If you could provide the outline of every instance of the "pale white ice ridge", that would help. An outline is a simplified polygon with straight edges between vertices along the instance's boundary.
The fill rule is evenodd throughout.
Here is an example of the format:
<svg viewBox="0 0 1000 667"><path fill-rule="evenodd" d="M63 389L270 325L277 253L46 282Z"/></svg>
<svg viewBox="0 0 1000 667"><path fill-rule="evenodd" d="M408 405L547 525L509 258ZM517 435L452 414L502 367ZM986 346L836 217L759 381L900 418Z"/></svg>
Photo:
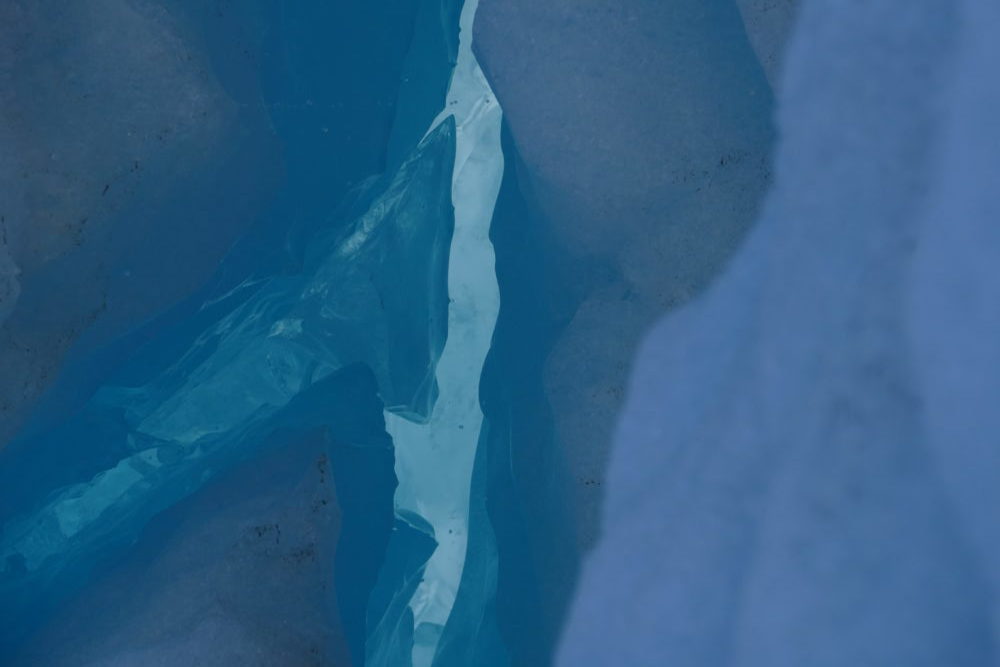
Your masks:
<svg viewBox="0 0 1000 667"><path fill-rule="evenodd" d="M499 308L499 295L489 230L503 172L503 157L500 142L501 110L477 62L471 48L472 28L478 0L468 0L463 7L458 58L444 108L431 128L454 114L457 130L452 196L455 210L455 230L450 251L448 337L436 371L440 395L427 423L414 423L403 416L386 412L387 429L395 442L398 483L396 510L415 512L432 524L439 545L427 564L424 579L411 600L415 626L414 667L430 665L441 632L454 604L466 555L468 531L470 486L476 449L483 418L479 401L479 380L492 337Z"/></svg>

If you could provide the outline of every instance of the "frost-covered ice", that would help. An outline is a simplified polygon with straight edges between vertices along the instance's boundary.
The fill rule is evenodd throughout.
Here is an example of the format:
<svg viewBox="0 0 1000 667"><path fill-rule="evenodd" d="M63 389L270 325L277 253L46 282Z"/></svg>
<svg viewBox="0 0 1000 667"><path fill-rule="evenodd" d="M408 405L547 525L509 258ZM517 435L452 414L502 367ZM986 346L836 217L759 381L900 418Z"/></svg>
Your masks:
<svg viewBox="0 0 1000 667"><path fill-rule="evenodd" d="M997 8L981 0L853 3L805 1L780 85L775 185L758 225L728 269L705 296L667 318L649 335L637 360L610 470L603 537L588 563L562 644L559 665L785 666L986 665L995 662L997 451L998 272L997 199L998 81Z"/></svg>

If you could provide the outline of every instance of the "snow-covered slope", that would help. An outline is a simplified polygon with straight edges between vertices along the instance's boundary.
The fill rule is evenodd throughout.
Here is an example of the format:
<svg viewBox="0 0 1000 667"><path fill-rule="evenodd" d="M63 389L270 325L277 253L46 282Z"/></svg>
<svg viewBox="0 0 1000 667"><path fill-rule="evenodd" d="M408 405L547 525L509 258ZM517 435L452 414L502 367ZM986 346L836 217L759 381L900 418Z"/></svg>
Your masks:
<svg viewBox="0 0 1000 667"><path fill-rule="evenodd" d="M779 99L776 182L757 226L729 268L706 295L666 319L648 336L633 373L609 474L603 538L588 563L561 650L560 665L601 664L696 666L988 665L994 658L993 588L997 457L995 443L997 284L997 148L996 9L987 2L806 1L786 61Z"/></svg>

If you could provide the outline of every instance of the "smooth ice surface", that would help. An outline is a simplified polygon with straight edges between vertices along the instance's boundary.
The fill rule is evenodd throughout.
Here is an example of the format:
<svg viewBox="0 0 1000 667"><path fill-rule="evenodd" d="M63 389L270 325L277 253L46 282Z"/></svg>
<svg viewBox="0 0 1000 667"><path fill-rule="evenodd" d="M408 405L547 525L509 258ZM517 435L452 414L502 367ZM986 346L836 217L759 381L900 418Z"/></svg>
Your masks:
<svg viewBox="0 0 1000 667"><path fill-rule="evenodd" d="M1000 330L1000 272L997 267L1000 244L1000 200L996 186L1000 179L1000 85L994 67L1000 60L1000 10L995 3L967 0L962 6L956 47L958 51L955 79L948 84L939 147L935 150L934 185L919 221L920 240L910 270L906 302L914 354L918 362L915 379L925 400L925 417L931 449L991 585L994 627L1000 628L998 600L1000 593L1000 530L996 518L1000 480L1000 447L996 446L1000 428L1000 374L1000 345L995 334Z"/></svg>
<svg viewBox="0 0 1000 667"><path fill-rule="evenodd" d="M470 527L470 546L456 607L464 605L463 598L489 599L485 614L453 614L442 638L442 657L452 660L444 665L502 665L506 653L513 665L549 665L578 570L578 546L569 476L560 449L543 380L548 353L580 300L571 278L563 272L566 249L554 243L544 220L531 210L519 185L520 159L508 129L503 134L505 172L491 230L501 294L501 307L480 390L487 428L483 430L477 467L473 489L473 511L486 511L490 520L484 531ZM503 638L503 651L489 643L494 622ZM486 582L496 577L495 596L483 595ZM478 634L477 641L464 641L454 635L469 634L474 628Z"/></svg>
<svg viewBox="0 0 1000 667"><path fill-rule="evenodd" d="M312 243L304 272L300 276L272 278L259 285L240 285L253 294L198 333L191 348L145 387L104 388L94 399L98 405L121 407L132 427L128 445L136 452L88 481L64 490L40 515L8 525L1 556L20 555L32 571L112 507L128 504L132 494L146 494L151 479L233 444L240 435L270 418L307 388L345 365L365 361L375 368L381 391L394 409L419 415L430 401L433 365L445 332L434 303L436 281L447 265L439 250L447 247L452 225L450 203L439 186L451 180L453 125L444 122L347 231L330 233ZM396 296L391 288L401 280L425 285L428 301ZM174 451L167 471L162 471L165 449ZM405 335L408 349L401 349L396 338Z"/></svg>
<svg viewBox="0 0 1000 667"><path fill-rule="evenodd" d="M491 422L487 502L499 550L497 618L515 664L548 664L574 586L578 560L600 535L599 515L611 440L633 358L642 336L663 312L696 297L720 273L757 216L770 179L772 93L745 26L751 19L768 32L780 23L769 2L735 4L732 0L481 0L476 25L476 53L504 109L509 173L494 228L502 301L491 365L484 377L487 419ZM761 44L777 52L782 47L761 34Z"/></svg>
<svg viewBox="0 0 1000 667"><path fill-rule="evenodd" d="M583 553L599 535L599 514L609 450L631 363L641 337L662 313L698 295L722 269L755 219L770 177L772 95L734 0L482 0L477 26L477 52L501 104L520 159L518 175L545 239L557 249L545 252L552 266L547 278L558 285L552 308L570 310L551 319L559 334L548 351L543 381L556 426L556 459L568 468L572 528ZM562 564L544 578L558 580Z"/></svg>
<svg viewBox="0 0 1000 667"><path fill-rule="evenodd" d="M456 153L452 195L455 212L455 230L451 246L448 279L448 337L437 365L438 400L426 423L415 422L389 410L386 414L387 429L396 444L399 485L395 503L403 519L410 512L429 522L437 544L410 602L414 625L413 665L420 667L432 664L438 641L454 605L465 561L469 530L469 498L475 457L483 418L479 402L480 376L491 341L500 303L489 229L503 171L503 159L500 143L501 111L473 55L471 46L472 26L477 4L474 0L463 5L458 56L444 109L434 123L435 127L453 117L456 127Z"/></svg>
<svg viewBox="0 0 1000 667"><path fill-rule="evenodd" d="M470 50L475 5L452 0L382 0L361 5L264 1L208 9L186 2L100 0L91 10L59 14L54 2L31 6L16 1L0 10L24 68L0 71L5 83L34 87L45 46L28 49L18 41L51 18L50 38L79 51L66 87L48 86L46 98L25 97L31 103L53 102L78 92L140 114L83 105L78 116L32 114L22 103L13 133L25 155L12 151L0 162L5 177L32 161L66 166L51 178L25 181L47 192L82 177L79 195L62 200L63 209L40 207L43 198L18 191L15 251L0 244L0 354L28 350L19 340L41 330L59 338L54 348L40 337L0 386L16 393L29 384L38 391L20 396L6 423L13 427L33 405L31 420L0 459L0 662L23 648L34 658L71 661L78 646L88 661L186 660L203 651L224 665L245 660L300 662L324 632L338 632L335 659L360 663L367 652L375 665L434 661L437 642L444 632L451 655L477 641L478 621L489 609L496 581L488 577L477 592L466 586L460 614L445 632L472 548L471 577L497 561L485 504L485 469L473 478L483 419L477 387L493 333L499 299L488 228L504 167L500 144L500 109ZM169 523L193 507L204 507L202 487L246 461L280 461L284 449L318 436L327 451L340 512L339 542L335 526L310 558L321 565L289 587L314 585L336 589L329 625L296 643L278 632L251 638L243 625L268 612L267 595L239 589L233 572L247 579L285 575L251 571L224 556L238 523L270 517L256 499L239 500L239 482L225 501L235 505L202 523ZM233 177L212 180L199 170L190 174L214 186L213 209L175 196L177 203L121 232L135 202L155 202L149 191L127 187L168 185L170 171L185 174L199 163L183 149L193 142L211 166ZM85 313L60 309L51 286L68 282L91 286L94 266L111 261L109 283L81 293L81 309L104 297L112 305L86 326L78 326ZM184 610L170 591L212 589L255 609L229 617ZM178 269L167 277L161 266L174 247L201 249L192 239L205 225L220 233L207 241L197 260L217 269L214 276L192 276L196 267L181 254ZM96 200L99 217L73 234L48 235L19 214L49 216L58 228L64 213L87 215ZM98 156L85 174L80 159L125 123L141 134ZM210 523L220 533L205 541L199 575L173 570ZM141 86L121 90L132 71L170 43L178 58L148 66ZM275 181L254 196L233 197L229 187L247 175ZM74 126L86 129L65 153L40 153ZM144 34L134 61L109 66L134 33ZM122 609L85 615L86 600L122 601ZM182 284L147 303L141 291L162 278L166 288ZM137 581L137 552L153 558L149 581ZM61 654L35 639L23 644L32 631L67 643ZM220 167L213 152L245 139ZM221 262L209 243L237 241ZM123 588L141 588L145 601L117 598ZM272 604L273 618L292 614L278 595ZM158 128L179 114L192 128ZM129 153L129 173L117 176L119 153ZM160 222L182 217L193 233ZM221 214L243 225L235 230L214 220ZM392 527L389 501L400 478ZM173 106L159 101L173 81ZM382 430L383 420L397 441L391 448Z"/></svg>
<svg viewBox="0 0 1000 667"><path fill-rule="evenodd" d="M5 243L0 242L0 325L12 310L20 292L20 284L18 278L19 271L8 251ZM2 234L2 228L0 228L0 234Z"/></svg>
<svg viewBox="0 0 1000 667"><path fill-rule="evenodd" d="M14 664L26 667L173 667L198 664L272 667L276 665L347 664L349 659L337 608L333 569L334 553L342 543L341 512L331 470L331 445L320 431L299 437L288 437L281 446L236 467L152 521L124 561L65 606L28 645Z"/></svg>
<svg viewBox="0 0 1000 667"><path fill-rule="evenodd" d="M854 3L806 0L787 59L779 100L776 181L760 221L728 270L706 295L655 327L638 357L611 464L602 541L589 559L562 643L559 665L620 664L713 667L988 665L996 661L996 444L997 273L996 214L998 84L995 76L997 8L982 0Z"/></svg>
<svg viewBox="0 0 1000 667"><path fill-rule="evenodd" d="M772 87L780 86L783 57L788 38L792 30L801 0L736 0L743 18L748 38Z"/></svg>
<svg viewBox="0 0 1000 667"><path fill-rule="evenodd" d="M382 401L408 416L425 413L434 396L433 367L444 343L447 255L453 224L451 195L455 142L455 123L448 118L433 130L393 175L367 183L328 223L315 229L299 272L246 281L230 292L208 302L170 335L154 341L127 365L122 376L147 376L145 383L104 385L75 420L24 445L29 452L71 443L88 455L74 483L51 490L44 475L59 477L68 471L44 472L44 462L36 462L35 476L5 489L5 522L0 548L0 586L4 618L10 620L35 596L41 603L67 595L85 576L87 569L129 543L149 518L200 487L211 475L254 451L277 428L299 429L346 419L335 408L311 398L346 368L363 363L372 369ZM400 290L401 285L417 287L414 292ZM364 617L364 593L358 612ZM4 629L16 633L15 624Z"/></svg>
<svg viewBox="0 0 1000 667"><path fill-rule="evenodd" d="M487 506L479 385L500 301L489 230L503 169L499 106L470 50L476 4L450 0L376 0L358 3L252 1L210 7L185 0L103 0L61 12L58 3L12 1L1 8L0 76L5 124L0 171L6 184L0 228L0 357L8 371L0 380L0 447L28 419L0 460L0 663L19 652L26 662L135 664L205 659L222 664L277 664L322 661L386 664L461 664L467 645L481 647L482 618L492 618L497 558ZM305 505L280 467L314 445L331 469L321 475L327 504L336 496L339 523L327 513L286 533L288 554L269 543L256 553L240 536L239 526L261 520L266 542ZM254 481L253 461L274 469L273 487ZM287 584L266 590L238 584L258 577ZM234 603L222 610L212 607L213 595ZM435 658L439 636L451 657ZM286 617L308 625L297 636ZM62 75L39 80L53 65Z"/></svg>
<svg viewBox="0 0 1000 667"><path fill-rule="evenodd" d="M106 344L132 327L192 294L208 280L232 243L250 228L279 184L280 152L258 91L213 61L214 20L201 22L184 11L183 0L99 0L71 5L55 0L9 0L0 6L0 172L0 366L0 447L5 446L38 398L49 387L72 350ZM9 312L9 273L2 257L8 250L20 272L18 307ZM251 53L256 45L245 44L242 52Z"/></svg>
<svg viewBox="0 0 1000 667"><path fill-rule="evenodd" d="M44 428L81 404L106 372L129 356L139 328L147 339L166 311L199 299L207 284L221 282L216 274L223 257L229 286L290 259L287 251L306 238L299 231L334 210L349 190L364 179L396 168L422 136L427 121L412 141L395 142L391 167L386 158L401 81L402 63L413 36L418 0L372 0L368 2L251 0L206 3L195 0L96 0L68 5L61 0L7 0L0 4L0 209L0 235L20 271L21 296L0 331L0 447L4 447L27 417ZM437 99L429 118L443 105L445 83L433 86Z"/></svg>

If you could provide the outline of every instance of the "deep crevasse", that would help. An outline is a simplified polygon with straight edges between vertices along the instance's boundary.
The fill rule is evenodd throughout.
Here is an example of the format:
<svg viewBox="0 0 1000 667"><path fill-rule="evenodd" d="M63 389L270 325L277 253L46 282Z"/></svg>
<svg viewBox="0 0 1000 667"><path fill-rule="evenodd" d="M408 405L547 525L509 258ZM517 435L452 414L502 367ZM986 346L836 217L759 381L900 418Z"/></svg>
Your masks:
<svg viewBox="0 0 1000 667"><path fill-rule="evenodd" d="M469 533L469 497L474 461L483 418L479 402L479 382L499 310L499 295L489 229L503 173L503 156L500 144L501 110L472 52L472 28L478 0L468 0L462 10L458 56L445 107L431 128L453 115L456 123L456 155L451 196L455 210L455 227L450 253L448 283L449 301L447 341L437 365L438 398L429 420L420 423L386 410L386 427L395 442L399 487L396 494L397 512L417 514L431 524L438 545L425 566L423 579L410 601L415 629L413 664L418 667L432 664L438 641L454 605L462 575Z"/></svg>
<svg viewBox="0 0 1000 667"><path fill-rule="evenodd" d="M309 429L344 416L304 407L315 400L332 400L321 387L356 361L371 367L400 451L398 511L424 526L423 514L441 544L427 566L426 582L413 596L412 605L417 624L423 623L416 659L428 662L452 606L462 574L467 540L469 491L480 424L477 387L499 305L488 230L504 164L499 142L500 110L464 40L445 108L399 168L362 184L336 212L312 219L302 228L304 264L290 274L280 272L249 280L210 298L168 335L155 338L123 366L129 379L111 378L84 407L82 419L72 420L65 431L82 459L81 468L44 500L45 484L15 492L0 545L0 584L6 592L2 613L23 618L25 609L44 611L78 588L91 586L86 569L95 561L123 552L153 515L190 494L241 459L253 455L274 429ZM358 595L366 595L352 566L378 566L379 551L355 553L350 563L339 560L349 549L377 549L376 544L357 546L355 533L338 548L338 599L352 653L364 642L364 615L356 617ZM380 523L381 516L350 516L348 506L358 493L372 497L384 488L343 490L338 477L338 494L347 524ZM363 438L330 436L335 451L345 447L376 456L384 444L373 431ZM43 433L28 451L61 451L63 433ZM474 3L463 14L464 35L471 35ZM359 469L335 467L334 475L354 476ZM44 457L32 455L30 466L44 466ZM428 380L437 362L438 389ZM452 331L444 345L444 314ZM9 639L15 643L22 628L14 626ZM457 226L452 232L452 200Z"/></svg>

